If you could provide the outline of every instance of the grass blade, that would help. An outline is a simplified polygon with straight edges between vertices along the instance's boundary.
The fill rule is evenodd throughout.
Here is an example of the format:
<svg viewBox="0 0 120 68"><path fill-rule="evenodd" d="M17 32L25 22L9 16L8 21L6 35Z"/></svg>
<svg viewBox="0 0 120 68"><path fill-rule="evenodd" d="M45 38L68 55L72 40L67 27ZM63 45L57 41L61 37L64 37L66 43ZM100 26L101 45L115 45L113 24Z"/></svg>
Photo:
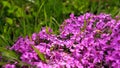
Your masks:
<svg viewBox="0 0 120 68"><path fill-rule="evenodd" d="M36 48L32 45L31 46L38 55L40 59L44 62L46 62L46 59L44 54L42 53Z"/></svg>

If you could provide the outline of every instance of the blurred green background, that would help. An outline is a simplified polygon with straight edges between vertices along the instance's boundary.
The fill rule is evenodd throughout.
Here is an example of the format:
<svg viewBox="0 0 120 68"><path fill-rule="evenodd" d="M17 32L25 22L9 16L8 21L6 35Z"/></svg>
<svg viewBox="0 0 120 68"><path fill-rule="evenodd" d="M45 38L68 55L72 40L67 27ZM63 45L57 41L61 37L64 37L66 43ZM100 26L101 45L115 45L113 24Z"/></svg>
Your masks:
<svg viewBox="0 0 120 68"><path fill-rule="evenodd" d="M5 64L13 61L13 62L17 60L21 66L25 64L19 59L19 55L12 51L5 49L11 47L15 42L19 36L21 36L25 37L26 35L30 36L35 32L39 32L42 26L43 27L49 27L53 29L54 34L59 34L58 28L59 30L59 26L65 19L69 18L70 13L74 13L77 16L83 14L87 12L90 12L96 14L103 13L112 14L110 15L114 18L117 14L117 16L120 16L120 0L0 0L0 68ZM1 55L3 56L1 61Z"/></svg>
<svg viewBox="0 0 120 68"><path fill-rule="evenodd" d="M65 19L69 17L70 13L74 13L77 16L84 13L89 12L96 14L103 13L111 14L112 17L115 17L116 15L120 15L120 0L0 0L0 46L12 46L19 36L21 36L25 37L27 35L31 36L30 35L35 32L39 32L42 26L43 27L51 27L56 35L57 34L60 32L58 32L59 26L64 20Z"/></svg>

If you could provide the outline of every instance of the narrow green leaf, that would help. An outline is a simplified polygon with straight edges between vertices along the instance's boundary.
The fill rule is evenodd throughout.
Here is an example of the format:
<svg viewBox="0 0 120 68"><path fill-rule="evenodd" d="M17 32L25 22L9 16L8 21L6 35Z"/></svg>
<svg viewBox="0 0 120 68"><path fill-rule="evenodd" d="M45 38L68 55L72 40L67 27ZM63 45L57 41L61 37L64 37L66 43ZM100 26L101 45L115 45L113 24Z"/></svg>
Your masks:
<svg viewBox="0 0 120 68"><path fill-rule="evenodd" d="M0 65L4 65L8 63L5 62L0 62Z"/></svg>
<svg viewBox="0 0 120 68"><path fill-rule="evenodd" d="M10 18L6 18L6 22L11 25L13 24L13 20Z"/></svg>
<svg viewBox="0 0 120 68"><path fill-rule="evenodd" d="M38 17L43 6L44 6L45 2L44 0L41 5L40 4L38 11L34 14L36 14L35 21L35 32L36 30Z"/></svg>
<svg viewBox="0 0 120 68"><path fill-rule="evenodd" d="M10 3L7 1L3 1L2 3L4 8L5 7L8 6L6 7L11 7Z"/></svg>
<svg viewBox="0 0 120 68"><path fill-rule="evenodd" d="M55 21L56 24L59 28L60 25L54 17L52 17L52 20Z"/></svg>
<svg viewBox="0 0 120 68"><path fill-rule="evenodd" d="M46 62L46 59L44 54L42 53L36 48L32 45L31 46L38 55L40 59L44 62Z"/></svg>
<svg viewBox="0 0 120 68"><path fill-rule="evenodd" d="M84 31L86 28L87 24L86 20L84 20L84 24L81 30L82 31Z"/></svg>
<svg viewBox="0 0 120 68"><path fill-rule="evenodd" d="M0 42L1 42L0 46L4 46L8 45L8 43L6 39L3 35L0 35Z"/></svg>
<svg viewBox="0 0 120 68"><path fill-rule="evenodd" d="M19 55L14 52L14 51L6 49L5 47L0 47L0 51L2 54L2 56L9 60L18 60L19 59Z"/></svg>

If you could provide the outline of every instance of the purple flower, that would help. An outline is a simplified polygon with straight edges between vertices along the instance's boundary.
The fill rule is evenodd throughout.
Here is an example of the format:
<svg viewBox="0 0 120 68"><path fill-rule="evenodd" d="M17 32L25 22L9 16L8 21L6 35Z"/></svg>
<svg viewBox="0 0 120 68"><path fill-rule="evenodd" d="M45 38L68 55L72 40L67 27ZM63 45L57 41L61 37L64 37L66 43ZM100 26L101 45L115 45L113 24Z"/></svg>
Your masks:
<svg viewBox="0 0 120 68"><path fill-rule="evenodd" d="M16 68L14 64L7 64L6 63L5 68Z"/></svg>
<svg viewBox="0 0 120 68"><path fill-rule="evenodd" d="M100 68L98 67L103 68L107 67L114 68L119 68L120 66L120 25L120 21L112 18L109 14L106 14L102 13L98 15L96 15L89 13L85 13L87 14L81 15L77 17L73 14L70 15L70 18L66 19L60 27L60 34L58 35L52 34L52 30L50 28L46 27L47 28L43 27L42 30L38 33L33 33L31 37L26 37L24 38L20 37L17 41L11 48L13 50L14 50L20 54L21 54L20 57L21 61L23 61L33 66L35 66L38 68ZM39 51L44 54L44 57L42 58L46 58L46 62L41 61L41 59L39 59L38 54L32 49L31 45L32 45L39 50L37 51Z"/></svg>

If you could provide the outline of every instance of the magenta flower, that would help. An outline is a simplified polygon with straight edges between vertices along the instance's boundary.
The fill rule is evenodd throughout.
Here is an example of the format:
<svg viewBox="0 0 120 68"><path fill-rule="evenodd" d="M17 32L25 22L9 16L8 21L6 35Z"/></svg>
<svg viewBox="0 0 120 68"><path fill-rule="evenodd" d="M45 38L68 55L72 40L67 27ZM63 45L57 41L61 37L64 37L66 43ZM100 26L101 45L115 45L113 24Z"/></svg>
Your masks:
<svg viewBox="0 0 120 68"><path fill-rule="evenodd" d="M5 68L16 68L14 64L7 64L6 63Z"/></svg>
<svg viewBox="0 0 120 68"><path fill-rule="evenodd" d="M29 37L23 38L21 36L11 48L13 50L14 50L20 54L20 59L25 62L31 65L31 66L35 66L38 68L107 68L105 67L112 68L120 68L120 21L118 20L112 19L112 17L108 14L100 13L102 14L96 15L89 13L85 13L87 14L81 15L77 17L73 14L70 15L70 18L66 19L60 27L60 33L61 34L57 35L52 34L52 30L51 29L47 27L42 28L40 32L38 33L33 33L31 37ZM39 52L45 55L41 57L46 59L46 61L42 61L40 57L39 59L39 55L31 46L31 45L38 49Z"/></svg>

